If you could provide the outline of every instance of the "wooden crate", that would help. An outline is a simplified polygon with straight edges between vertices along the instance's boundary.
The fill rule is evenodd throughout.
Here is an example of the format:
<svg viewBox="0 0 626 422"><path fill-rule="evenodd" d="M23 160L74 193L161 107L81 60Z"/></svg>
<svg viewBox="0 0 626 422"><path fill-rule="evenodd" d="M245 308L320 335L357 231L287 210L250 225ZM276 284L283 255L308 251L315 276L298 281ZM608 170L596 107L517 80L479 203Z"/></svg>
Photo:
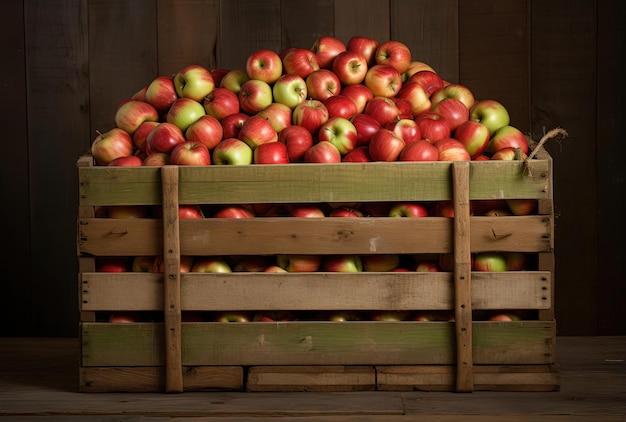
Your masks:
<svg viewBox="0 0 626 422"><path fill-rule="evenodd" d="M509 161L408 163L366 163L180 167L97 167L89 155L78 159L80 209L77 227L81 323L80 390L84 392L221 390L284 391L430 390L449 391L499 390L550 391L559 389L558 365L555 360L556 325L553 308L553 236L552 161L544 150L529 162ZM447 272L276 273L234 272L229 274L180 272L180 256L271 255L284 254L453 254L455 270ZM180 204L217 204L433 201L453 200L455 217L394 218L382 217L309 219L285 217L262 217L250 219L178 219ZM260 310L310 312L340 310L367 311L450 311L453 321L361 321L339 322L311 319L282 322L182 322L185 312L256 311ZM536 255L537 267L530 271L471 272L471 254L488 251L516 251ZM108 273L95 271L97 256L164 256L164 273ZM473 216L470 211L473 200L527 198L538 199L538 214L520 216ZM114 219L97 217L97 206L153 205L162 211L162 218ZM144 311L152 317L143 323L111 323L99 320L98 314L114 311ZM511 322L495 322L476 319L479 313L507 309L525 310L530 318Z"/></svg>

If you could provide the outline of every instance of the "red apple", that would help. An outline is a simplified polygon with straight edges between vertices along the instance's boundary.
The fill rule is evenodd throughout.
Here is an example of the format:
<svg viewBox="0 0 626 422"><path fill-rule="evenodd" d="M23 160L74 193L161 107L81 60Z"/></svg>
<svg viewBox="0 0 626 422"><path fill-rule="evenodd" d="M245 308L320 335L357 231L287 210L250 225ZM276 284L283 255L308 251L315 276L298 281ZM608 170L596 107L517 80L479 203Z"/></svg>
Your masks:
<svg viewBox="0 0 626 422"><path fill-rule="evenodd" d="M193 64L182 67L174 76L173 79L178 97L191 99L201 104L203 100L215 87L215 82L210 71L201 65Z"/></svg>
<svg viewBox="0 0 626 422"><path fill-rule="evenodd" d="M536 199L526 198L513 198L505 200L507 206L511 212L515 215L527 215L535 213L537 208L538 203Z"/></svg>
<svg viewBox="0 0 626 422"><path fill-rule="evenodd" d="M119 219L144 218L147 218L149 214L149 210L147 206L141 205L119 205L117 206L108 206L107 208L108 218Z"/></svg>
<svg viewBox="0 0 626 422"><path fill-rule="evenodd" d="M470 161L471 159L470 154L462 143L457 140L453 138L444 138L432 143L439 151L439 161Z"/></svg>
<svg viewBox="0 0 626 422"><path fill-rule="evenodd" d="M215 146L223 139L223 128L219 120L215 117L208 115L204 115L189 126L185 132L185 140L200 143L206 146L209 151L212 151Z"/></svg>
<svg viewBox="0 0 626 422"><path fill-rule="evenodd" d="M230 258L231 263L231 267L234 272L263 272L266 267L270 264L270 257L262 255L248 255L246 256L236 256Z"/></svg>
<svg viewBox="0 0 626 422"><path fill-rule="evenodd" d="M352 254L341 254L337 255L327 255L323 257L320 269L325 272L346 272L348 273L363 272L363 264L360 255Z"/></svg>
<svg viewBox="0 0 626 422"><path fill-rule="evenodd" d="M179 219L193 219L204 218L204 214L200 205L194 204L193 205L189 204L183 204L179 206Z"/></svg>
<svg viewBox="0 0 626 422"><path fill-rule="evenodd" d="M135 155L130 156L118 157L109 162L108 166L143 166L143 159Z"/></svg>
<svg viewBox="0 0 626 422"><path fill-rule="evenodd" d="M137 256L133 258L131 266L131 272L150 272L152 268L155 257L153 256Z"/></svg>
<svg viewBox="0 0 626 422"><path fill-rule="evenodd" d="M426 139L421 139L405 146L405 148L401 152L398 161L439 161L439 149Z"/></svg>
<svg viewBox="0 0 626 422"><path fill-rule="evenodd" d="M328 215L329 217L350 218L358 218L363 217L363 213L359 210L355 208L348 206L341 206L332 209Z"/></svg>
<svg viewBox="0 0 626 422"><path fill-rule="evenodd" d="M191 272L214 273L231 273L233 268L229 265L223 257L200 257L196 259L191 268Z"/></svg>
<svg viewBox="0 0 626 422"><path fill-rule="evenodd" d="M238 134L238 138L246 143L254 150L257 146L265 143L276 142L278 139L278 134L270 122L261 116L256 115L248 118L243 124Z"/></svg>
<svg viewBox="0 0 626 422"><path fill-rule="evenodd" d="M211 69L210 72L212 77L214 81L214 86L215 84L214 90L216 89L215 87L219 87L222 79L230 70L231 69L221 68L217 68L215 69Z"/></svg>
<svg viewBox="0 0 626 422"><path fill-rule="evenodd" d="M364 79L368 69L367 59L360 53L352 50L347 50L338 54L334 59L332 63L332 70L338 77L341 83L344 85L360 84Z"/></svg>
<svg viewBox="0 0 626 422"><path fill-rule="evenodd" d="M108 256L97 257L96 264L96 272L125 272L130 271L132 264L128 257Z"/></svg>
<svg viewBox="0 0 626 422"><path fill-rule="evenodd" d="M328 111L322 101L318 100L309 99L296 106L293 111L292 116L292 123L306 128L313 136L317 136L317 134L321 125L328 120L329 116Z"/></svg>
<svg viewBox="0 0 626 422"><path fill-rule="evenodd" d="M383 128L375 134L372 137L369 143L369 151L372 161L381 161L390 162L397 161L400 154L406 145L404 140L393 132L387 129Z"/></svg>
<svg viewBox="0 0 626 422"><path fill-rule="evenodd" d="M488 100L485 100L476 101L470 109L470 119L485 124L488 128L492 136L499 128L510 125L510 117L506 108L498 101L486 99Z"/></svg>
<svg viewBox="0 0 626 422"><path fill-rule="evenodd" d="M439 267L437 263L432 261L420 261L416 264L415 268L415 272L438 272L440 271Z"/></svg>
<svg viewBox="0 0 626 422"><path fill-rule="evenodd" d="M322 259L321 255L293 254L280 254L276 256L277 261L277 265L289 272L316 272L320 267Z"/></svg>
<svg viewBox="0 0 626 422"><path fill-rule="evenodd" d="M431 142L435 142L440 139L451 137L452 131L450 124L442 115L432 112L423 113L415 117L415 120L420 129L422 138L429 140Z"/></svg>
<svg viewBox="0 0 626 422"><path fill-rule="evenodd" d="M135 323L140 321L140 316L138 312L132 311L114 311L109 315L108 322L111 323L122 324L131 323Z"/></svg>
<svg viewBox="0 0 626 422"><path fill-rule="evenodd" d="M325 69L331 69L332 63L335 57L340 53L346 50L346 46L342 41L335 37L329 36L321 36L315 40L311 50L316 54L320 68Z"/></svg>
<svg viewBox="0 0 626 422"><path fill-rule="evenodd" d="M378 65L384 64L392 66L401 74L408 70L412 60L411 57L411 52L408 46L400 41L393 40L389 40L381 43L377 48L375 54L375 60Z"/></svg>
<svg viewBox="0 0 626 422"><path fill-rule="evenodd" d="M391 97L395 96L400 90L402 86L402 77L400 72L393 66L385 64L377 64L368 69L368 71L364 80L364 84L371 90L374 96Z"/></svg>
<svg viewBox="0 0 626 422"><path fill-rule="evenodd" d="M159 76L150 82L147 88L145 95L145 101L152 105L160 114L165 113L177 98L178 98L174 84L173 78L168 76Z"/></svg>
<svg viewBox="0 0 626 422"><path fill-rule="evenodd" d="M91 145L91 153L97 165L107 165L116 158L129 156L133 155L133 142L131 136L124 130L117 127L103 133L98 133Z"/></svg>
<svg viewBox="0 0 626 422"><path fill-rule="evenodd" d="M524 160L528 157L523 153L521 149L512 147L504 147L499 149L492 154L489 160Z"/></svg>
<svg viewBox="0 0 626 422"><path fill-rule="evenodd" d="M357 113L362 113L368 101L370 101L374 96L371 90L366 86L362 84L355 84L353 85L349 85L342 87L341 94L351 99L355 104L357 108Z"/></svg>
<svg viewBox="0 0 626 422"><path fill-rule="evenodd" d="M225 206L216 211L213 215L213 218L233 218L237 219L242 218L254 218L255 214L252 208L236 205L228 205L230 206Z"/></svg>
<svg viewBox="0 0 626 422"><path fill-rule="evenodd" d="M409 119L403 118L403 119L391 121L386 124L385 128L390 130L399 136L404 140L406 144L409 144L416 141L421 139L421 133L418 125L413 119Z"/></svg>
<svg viewBox="0 0 626 422"><path fill-rule="evenodd" d="M313 71L320 69L320 67L317 56L312 50L303 48L292 48L284 52L283 60L283 70L284 74L294 74L300 76L303 80Z"/></svg>
<svg viewBox="0 0 626 422"><path fill-rule="evenodd" d="M390 98L378 96L369 101L365 107L364 114L371 116L379 122L381 126L384 126L391 121L399 119L400 111L394 101Z"/></svg>
<svg viewBox="0 0 626 422"><path fill-rule="evenodd" d="M287 146L283 143L277 142L268 143L259 145L254 149L253 154L254 164L289 164L289 160Z"/></svg>
<svg viewBox="0 0 626 422"><path fill-rule="evenodd" d="M520 271L527 270L529 265L529 258L528 254L521 252L506 252L505 255L507 267L507 271Z"/></svg>
<svg viewBox="0 0 626 422"><path fill-rule="evenodd" d="M397 98L405 99L411 104L411 112L414 117L430 110L431 106L431 102L423 86L416 82L406 82L402 87L398 93Z"/></svg>
<svg viewBox="0 0 626 422"><path fill-rule="evenodd" d="M286 146L289 162L302 162L304 159L304 154L313 144L313 138L310 132L304 126L293 125L287 127L278 133L278 142L285 144Z"/></svg>
<svg viewBox="0 0 626 422"><path fill-rule="evenodd" d="M506 312L502 313L499 312L489 316L488 321L508 322L515 321L520 321L521 319L519 315L510 312Z"/></svg>
<svg viewBox="0 0 626 422"><path fill-rule="evenodd" d="M519 148L523 154L528 154L529 150L529 145L526 136L516 127L507 125L500 128L493 133L485 152L489 154L493 154L498 150L506 147Z"/></svg>
<svg viewBox="0 0 626 422"><path fill-rule="evenodd" d="M204 165L211 165L211 154L207 146L201 142L193 141L186 141L175 146L170 153L170 160L171 164L180 165L191 165L195 166Z"/></svg>
<svg viewBox="0 0 626 422"><path fill-rule="evenodd" d="M166 121L174 124L179 127L184 133L190 125L206 113L202 104L190 98L183 97L177 99L171 106L166 115Z"/></svg>
<svg viewBox="0 0 626 422"><path fill-rule="evenodd" d="M212 152L212 163L218 165L248 165L253 163L253 150L245 141L235 138L227 138L218 143Z"/></svg>
<svg viewBox="0 0 626 422"><path fill-rule="evenodd" d="M218 121L229 115L241 112L240 111L240 107L238 95L224 87L217 87L203 99L203 104L206 114L210 116L215 117Z"/></svg>
<svg viewBox="0 0 626 422"><path fill-rule="evenodd" d="M310 99L323 101L331 96L339 94L341 90L341 82L338 76L329 69L322 68L311 73L306 77L307 94Z"/></svg>
<svg viewBox="0 0 626 422"><path fill-rule="evenodd" d="M376 50L379 45L378 41L374 39L363 36L353 36L346 45L346 49L350 51L354 51L359 53L365 57L368 67L370 67L376 64Z"/></svg>
<svg viewBox="0 0 626 422"><path fill-rule="evenodd" d="M327 141L333 144L339 151L343 155L344 155L353 150L356 145L357 139L357 131L354 125L348 119L341 117L331 117L320 126L318 133L318 141Z"/></svg>
<svg viewBox="0 0 626 422"><path fill-rule="evenodd" d="M256 115L262 117L267 120L275 131L277 133L281 132L285 127L291 126L292 122L292 109L286 105L278 102L273 102L263 110L259 111Z"/></svg>
<svg viewBox="0 0 626 422"><path fill-rule="evenodd" d="M251 79L243 83L238 95L241 110L245 113L252 115L264 109L273 102L273 98L272 87L267 82L256 79Z"/></svg>
<svg viewBox="0 0 626 422"><path fill-rule="evenodd" d="M485 151L490 139L490 132L488 127L481 123L473 120L467 120L457 127L454 133L454 138L461 142L469 152L472 159L473 159L479 156Z"/></svg>
<svg viewBox="0 0 626 422"><path fill-rule="evenodd" d="M458 126L469 119L469 110L463 102L455 98L445 98L432 106L430 111L438 114L444 117L449 124L452 131L456 130Z"/></svg>
<svg viewBox="0 0 626 422"><path fill-rule="evenodd" d="M250 79L259 80L271 85L282 75L283 71L282 61L278 53L274 51L265 49L260 49L250 54L247 59L245 65L246 73Z"/></svg>
<svg viewBox="0 0 626 422"><path fill-rule="evenodd" d="M153 106L146 102L137 100L130 100L122 103L116 111L114 119L116 127L126 131L131 137L144 121L159 121L159 113Z"/></svg>
<svg viewBox="0 0 626 422"><path fill-rule="evenodd" d="M353 100L346 96L341 94L337 95L333 95L322 101L327 109L329 114L329 118L337 117L341 117L347 119L351 118L357 114L357 107Z"/></svg>
<svg viewBox="0 0 626 422"><path fill-rule="evenodd" d="M231 69L227 74L223 76L220 82L220 86L229 90L238 95L240 91L243 84L250 79L245 69Z"/></svg>
<svg viewBox="0 0 626 422"><path fill-rule="evenodd" d="M471 90L467 86L460 84L449 84L433 92L430 97L433 106L444 99L449 98L454 98L460 101L465 105L468 110L473 106L475 102L475 98Z"/></svg>
<svg viewBox="0 0 626 422"><path fill-rule="evenodd" d="M307 88L306 81L300 76L296 74L284 74L275 82L272 88L274 102L281 103L287 106L291 109L295 108L295 106L307 99Z"/></svg>
<svg viewBox="0 0 626 422"><path fill-rule="evenodd" d="M372 161L371 157L369 153L369 147L365 145L361 145L356 147L351 151L346 154L342 157L342 162L370 162Z"/></svg>
<svg viewBox="0 0 626 422"><path fill-rule="evenodd" d="M426 217L429 215L428 208L424 205L420 203L412 202L399 202L392 204L388 212L388 217Z"/></svg>
<svg viewBox="0 0 626 422"><path fill-rule="evenodd" d="M162 166L170 164L170 157L169 153L150 153L144 158L142 166Z"/></svg>
<svg viewBox="0 0 626 422"><path fill-rule="evenodd" d="M427 96L430 97L434 91L443 88L444 83L442 79L436 72L429 70L422 70L413 74L407 79L407 83L414 82L420 84L423 88Z"/></svg>
<svg viewBox="0 0 626 422"><path fill-rule="evenodd" d="M502 272L507 271L507 267L506 258L503 253L491 252L482 252L476 254L473 259L472 270L482 272Z"/></svg>
<svg viewBox="0 0 626 422"><path fill-rule="evenodd" d="M363 266L363 270L367 272L390 272L396 269L400 264L400 255L396 254L378 254L376 255L362 255L361 259Z"/></svg>
<svg viewBox="0 0 626 422"><path fill-rule="evenodd" d="M149 133L154 127L161 123L157 121L145 121L139 126L132 136L133 143L137 149L142 152L146 152L146 140Z"/></svg>
<svg viewBox="0 0 626 422"><path fill-rule="evenodd" d="M414 74L420 71L426 70L430 71L435 72L434 68L428 64L422 61L412 60L410 64L408 69L403 74L406 80L410 79ZM445 86L445 80L444 83Z"/></svg>
<svg viewBox="0 0 626 422"><path fill-rule="evenodd" d="M351 118L351 121L355 127L357 131L357 145L368 145L371 138L375 133L382 129L382 125L373 117L367 114L362 113L356 114Z"/></svg>
<svg viewBox="0 0 626 422"><path fill-rule="evenodd" d="M304 162L309 163L340 163L342 158L339 149L329 141L319 141L306 151L304 157Z"/></svg>
<svg viewBox="0 0 626 422"><path fill-rule="evenodd" d="M224 117L220 122L223 128L223 139L233 138L237 138L243 124L250 116L244 113L237 113Z"/></svg>
<svg viewBox="0 0 626 422"><path fill-rule="evenodd" d="M292 217L311 218L322 218L326 216L323 210L319 205L307 204L291 204L287 206L288 215Z"/></svg>
<svg viewBox="0 0 626 422"><path fill-rule="evenodd" d="M162 122L151 130L146 139L146 151L151 153L156 152L170 153L176 145L180 144L186 141L183 131L179 127L172 123L166 122Z"/></svg>

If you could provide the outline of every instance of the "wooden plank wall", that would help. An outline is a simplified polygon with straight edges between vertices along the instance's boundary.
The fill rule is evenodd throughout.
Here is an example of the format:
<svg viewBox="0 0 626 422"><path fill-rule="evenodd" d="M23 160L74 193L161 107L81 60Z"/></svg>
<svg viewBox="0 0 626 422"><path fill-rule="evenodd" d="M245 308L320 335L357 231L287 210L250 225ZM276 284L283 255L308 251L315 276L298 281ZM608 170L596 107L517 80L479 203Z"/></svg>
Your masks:
<svg viewBox="0 0 626 422"><path fill-rule="evenodd" d="M170 75L186 64L198 63L211 68L242 68L247 56L258 47L279 51L291 46L310 47L320 35L334 35L346 42L355 34L369 36L379 40L398 39L408 44L417 59L431 64L446 80L468 84L478 98L496 98L508 106L514 124L535 137L557 125L570 130L571 139L548 146L555 159L555 182L557 221L557 280L556 305L559 334L592 335L626 333L617 323L625 314L615 291L624 292L624 246L618 242L617 228L624 229L616 195L623 192L624 170L616 162L624 147L616 138L615 108L624 107L614 94L617 72L612 47L619 43L623 57L623 32L616 20L625 7L611 0L583 1L490 0L479 2L468 0L163 0L128 1L124 0L13 0L4 5L2 17L2 46L11 65L2 67L3 92L2 117L8 138L20 142L2 168L3 219L8 225L5 245L11 250L2 259L4 288L0 305L5 320L0 336L75 336L77 332L77 270L75 240L76 202L76 159L88 148L96 133L111 128L115 107L158 75Z"/></svg>

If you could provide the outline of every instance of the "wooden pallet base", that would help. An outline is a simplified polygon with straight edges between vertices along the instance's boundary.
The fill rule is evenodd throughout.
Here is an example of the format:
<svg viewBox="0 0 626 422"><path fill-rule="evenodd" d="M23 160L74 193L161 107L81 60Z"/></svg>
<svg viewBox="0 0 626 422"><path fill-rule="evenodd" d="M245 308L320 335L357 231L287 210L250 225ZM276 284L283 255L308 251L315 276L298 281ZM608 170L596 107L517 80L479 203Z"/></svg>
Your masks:
<svg viewBox="0 0 626 422"><path fill-rule="evenodd" d="M318 392L385 391L455 391L456 366L450 365L340 366L319 366L199 366L183 368L184 391L231 391L276 392L314 391ZM560 375L554 365L475 365L473 369L474 381L474 391L533 391L537 392L558 391L560 387ZM97 393L108 392L163 392L165 388L165 367L81 367L80 372L80 391Z"/></svg>

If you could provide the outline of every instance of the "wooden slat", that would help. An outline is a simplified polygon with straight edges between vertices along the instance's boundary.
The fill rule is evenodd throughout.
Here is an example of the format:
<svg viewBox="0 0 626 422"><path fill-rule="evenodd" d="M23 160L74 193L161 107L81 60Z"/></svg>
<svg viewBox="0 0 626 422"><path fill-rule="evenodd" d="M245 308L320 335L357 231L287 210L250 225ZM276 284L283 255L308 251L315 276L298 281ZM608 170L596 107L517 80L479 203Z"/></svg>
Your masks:
<svg viewBox="0 0 626 422"><path fill-rule="evenodd" d="M391 9L390 15L391 39L402 41L408 45L411 51L413 60L421 61L430 65L444 79L451 82L458 82L459 78L459 19L458 6L459 0L430 0L417 2L410 0L395 0L390 3Z"/></svg>
<svg viewBox="0 0 626 422"><path fill-rule="evenodd" d="M311 322L250 323L183 323L183 365L347 365L388 365L419 364L436 365L443 364L454 365L456 361L454 350L454 325L448 322ZM163 345L163 323L131 323L121 324L99 323L82 323L82 351L81 366L160 366L165 364ZM481 322L473 322L473 350L474 364L515 365L553 364L555 359L552 341L554 322L531 321L507 322Z"/></svg>
<svg viewBox="0 0 626 422"><path fill-rule="evenodd" d="M172 75L186 65L198 64L210 69L217 68L217 54L219 39L219 0L202 1L184 0L157 0L158 62L158 74L166 76Z"/></svg>
<svg viewBox="0 0 626 422"><path fill-rule="evenodd" d="M312 164L261 166L181 166L180 204L219 204L240 203L243 197L248 203L287 202L349 202L418 200L425 201L451 199L450 162L419 163L396 162L392 163L378 163L322 165ZM96 205L157 204L161 201L159 167L134 168L80 167L79 172L79 197L81 206ZM530 165L531 173L526 172L520 162L504 161L472 162L470 181L471 186L470 199L547 198L551 195L550 184L550 163L546 160L531 160ZM492 183L494 176L498 178L499 184Z"/></svg>
<svg viewBox="0 0 626 422"><path fill-rule="evenodd" d="M370 366L256 366L248 369L247 374L246 390L259 392L266 391L282 392L297 391L320 391L324 392L339 391L372 391L376 389L376 374L374 368Z"/></svg>
<svg viewBox="0 0 626 422"><path fill-rule="evenodd" d="M164 313L166 372L166 382L165 391L169 393L183 392L183 386L181 346L182 338L181 317L180 262L179 212L178 193L178 166L164 166L162 170L163 202L163 248L164 272L163 278L164 294L164 303L163 307Z"/></svg>
<svg viewBox="0 0 626 422"><path fill-rule="evenodd" d="M280 0L267 0L260 2L256 0L240 0L236 1L220 1L220 39L223 45L219 49L218 67L230 69L245 69L245 63L249 55L259 49L267 49L279 52L282 46L281 37L281 13ZM246 32L240 29L246 27Z"/></svg>
<svg viewBox="0 0 626 422"><path fill-rule="evenodd" d="M454 298L457 367L456 380L456 392L471 392L473 388L472 323L471 259L470 238L470 167L468 162L455 162L452 167L454 216Z"/></svg>
<svg viewBox="0 0 626 422"><path fill-rule="evenodd" d="M346 44L353 36L364 36L383 42L390 39L392 21L390 19L390 0L342 0L340 1L334 1L334 35Z"/></svg>
<svg viewBox="0 0 626 422"><path fill-rule="evenodd" d="M16 202L16 207L10 207L9 225L21 228L21 236L17 239L6 238L7 242L15 241L9 260L2 263L10 268L20 268L25 272L16 278L18 286L8 288L9 306L19 303L31 312L27 317L19 310L10 313L9 317L16 320L18 325L28 321L29 335L71 336L76 334L75 285L76 263L68 262L66 253L76 237L68 235L76 230L76 195L72 192L76 185L76 172L64 171L73 167L77 156L84 153L90 145L89 114L93 93L89 89L88 16L84 1L57 0L43 3L28 1L17 2L24 12L23 43L17 50L12 47L5 51L9 54L20 51L24 54L23 62L8 65L12 69L18 69L24 63L27 91L23 97L12 95L10 91L2 94L14 112L6 114L5 126L18 129L20 112L27 113L28 127L23 136L11 138L17 140L15 161L20 167L4 179L2 196ZM24 192L29 197L30 207L25 221L18 206ZM21 79L7 76L7 86L19 86ZM28 150L28 162L18 161L23 146ZM6 19L2 25L14 23L9 10L1 12ZM21 192L13 197L13 188L19 186ZM14 35L10 41L19 40L22 36ZM26 108L20 108L20 102L24 98ZM13 164L7 164L7 169L13 169ZM14 297L13 291L21 293Z"/></svg>
<svg viewBox="0 0 626 422"><path fill-rule="evenodd" d="M339 244L342 252L363 254L386 253L410 254L417 253L452 253L452 220L448 218L434 217L415 219L383 217L372 217L357 219L328 218L324 220L283 217L250 219L188 219L180 221L181 251L182 255L257 255L261 250L265 255L288 253L334 253ZM162 251L162 233L161 220L151 219L122 219L80 218L78 224L78 243L79 253L101 256L145 256L160 255ZM553 239L551 233L552 219L545 215L536 216L471 217L471 252L492 251L529 252L550 252Z"/></svg>
<svg viewBox="0 0 626 422"><path fill-rule="evenodd" d="M537 365L503 366L492 365L486 366L474 365L474 391L557 391L560 387L560 378L558 372L551 365ZM416 390L427 391L453 391L455 383L455 366L376 366L377 384L377 389L381 391L412 391Z"/></svg>
<svg viewBox="0 0 626 422"><path fill-rule="evenodd" d="M334 22L330 15L332 15L333 6L336 2L332 0L303 1L299 0L281 0L280 5L281 29L281 41L280 50L284 50L292 47L305 48L310 49L318 37L322 36L334 36Z"/></svg>
<svg viewBox="0 0 626 422"><path fill-rule="evenodd" d="M116 392L149 393L159 393L165 390L165 368L156 366L151 367L80 367L79 372L79 391L90 393L112 393ZM239 366L202 366L200 367L183 367L183 380L185 391L202 390L240 391L243 387L244 369Z"/></svg>
<svg viewBox="0 0 626 422"><path fill-rule="evenodd" d="M511 118L511 124L526 133L531 131L530 115L531 111L530 84L530 2L526 0L492 0L479 2L464 0L459 0L459 45L460 81L471 89L477 99L493 99L501 102L507 109ZM484 65L490 62L497 65Z"/></svg>
<svg viewBox="0 0 626 422"><path fill-rule="evenodd" d="M261 310L381 310L450 310L454 308L453 291L453 273L289 273L233 273L229 274L207 273L181 273L181 309L185 311L194 310L205 311L238 310L256 311ZM81 275L81 309L95 311L129 310L136 311L158 311L163 309L163 274L149 273L92 273L86 272ZM550 272L519 272L506 273L473 273L472 278L472 308L479 310L521 309L547 309L550 305L552 297Z"/></svg>
<svg viewBox="0 0 626 422"><path fill-rule="evenodd" d="M130 2L123 0L98 0L89 2L89 7L85 7L89 15L89 27L82 33L88 35L89 49L89 90L90 94L89 109L92 140L97 131L104 132L115 126L114 117L118 105L148 84L154 77L158 76L157 59L158 42L157 25L157 10L155 1Z"/></svg>

